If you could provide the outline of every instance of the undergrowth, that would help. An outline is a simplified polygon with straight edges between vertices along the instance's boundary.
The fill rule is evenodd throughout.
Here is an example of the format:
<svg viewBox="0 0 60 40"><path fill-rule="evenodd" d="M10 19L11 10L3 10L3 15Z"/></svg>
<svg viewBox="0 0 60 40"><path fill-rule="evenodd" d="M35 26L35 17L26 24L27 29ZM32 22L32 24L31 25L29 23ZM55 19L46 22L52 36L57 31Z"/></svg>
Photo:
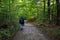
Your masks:
<svg viewBox="0 0 60 40"><path fill-rule="evenodd" d="M55 26L51 25L53 24L49 25L45 23L46 24L38 22L35 24L40 30L43 30L41 31L45 32L45 35L46 33L48 37L53 40L60 40L60 27L53 25Z"/></svg>

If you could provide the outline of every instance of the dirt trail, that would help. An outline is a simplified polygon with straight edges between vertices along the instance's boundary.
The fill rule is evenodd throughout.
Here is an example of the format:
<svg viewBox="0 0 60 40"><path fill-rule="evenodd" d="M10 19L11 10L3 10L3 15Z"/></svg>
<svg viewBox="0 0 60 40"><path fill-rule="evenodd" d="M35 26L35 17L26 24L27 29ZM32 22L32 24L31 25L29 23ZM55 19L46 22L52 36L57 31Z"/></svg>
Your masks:
<svg viewBox="0 0 60 40"><path fill-rule="evenodd" d="M47 40L43 34L41 33L40 32L35 26L29 23L25 23L24 30L21 31L21 30L18 31L13 39L14 40Z"/></svg>

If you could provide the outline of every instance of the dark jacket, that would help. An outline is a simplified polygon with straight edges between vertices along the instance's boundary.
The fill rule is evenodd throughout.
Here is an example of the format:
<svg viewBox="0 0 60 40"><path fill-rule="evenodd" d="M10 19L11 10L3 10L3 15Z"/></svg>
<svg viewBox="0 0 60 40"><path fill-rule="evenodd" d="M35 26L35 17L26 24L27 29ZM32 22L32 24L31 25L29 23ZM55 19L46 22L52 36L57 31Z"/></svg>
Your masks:
<svg viewBox="0 0 60 40"><path fill-rule="evenodd" d="M20 24L24 24L24 18L22 16L19 21Z"/></svg>

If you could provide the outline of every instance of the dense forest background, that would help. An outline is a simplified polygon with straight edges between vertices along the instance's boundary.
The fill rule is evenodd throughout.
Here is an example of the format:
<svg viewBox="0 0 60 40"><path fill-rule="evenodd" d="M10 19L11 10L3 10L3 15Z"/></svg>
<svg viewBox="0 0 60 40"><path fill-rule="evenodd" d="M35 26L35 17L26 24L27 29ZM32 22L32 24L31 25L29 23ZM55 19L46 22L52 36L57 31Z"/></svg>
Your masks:
<svg viewBox="0 0 60 40"><path fill-rule="evenodd" d="M6 37L7 38L10 37L19 28L19 18L22 16L25 18L25 20L28 20L28 22L36 22L36 25L39 26L39 28L41 28L47 32L48 32L50 37L52 37L54 39L56 38L56 40L59 40L60 38L59 38L60 37L60 27L59 26L60 25L60 0L0 0L0 40L2 40L2 38ZM52 33L51 35L50 33ZM53 37L52 37L53 36Z"/></svg>

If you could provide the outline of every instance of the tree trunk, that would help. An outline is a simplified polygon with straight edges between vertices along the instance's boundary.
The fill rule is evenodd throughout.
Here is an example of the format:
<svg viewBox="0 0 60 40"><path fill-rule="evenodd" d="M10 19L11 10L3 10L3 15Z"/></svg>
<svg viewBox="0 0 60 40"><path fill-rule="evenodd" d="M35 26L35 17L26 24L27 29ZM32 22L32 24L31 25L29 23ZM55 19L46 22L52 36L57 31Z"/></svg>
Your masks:
<svg viewBox="0 0 60 40"><path fill-rule="evenodd" d="M50 0L48 0L48 20L50 24Z"/></svg>
<svg viewBox="0 0 60 40"><path fill-rule="evenodd" d="M60 25L60 8L59 5L60 7L59 3L60 5L59 0L56 0L57 12L57 20L56 24L59 25Z"/></svg>
<svg viewBox="0 0 60 40"><path fill-rule="evenodd" d="M54 13L54 0L53 1L53 5L52 16L52 22L50 23L54 24L54 18L55 20Z"/></svg>
<svg viewBox="0 0 60 40"><path fill-rule="evenodd" d="M45 0L44 1L44 15L45 13Z"/></svg>

